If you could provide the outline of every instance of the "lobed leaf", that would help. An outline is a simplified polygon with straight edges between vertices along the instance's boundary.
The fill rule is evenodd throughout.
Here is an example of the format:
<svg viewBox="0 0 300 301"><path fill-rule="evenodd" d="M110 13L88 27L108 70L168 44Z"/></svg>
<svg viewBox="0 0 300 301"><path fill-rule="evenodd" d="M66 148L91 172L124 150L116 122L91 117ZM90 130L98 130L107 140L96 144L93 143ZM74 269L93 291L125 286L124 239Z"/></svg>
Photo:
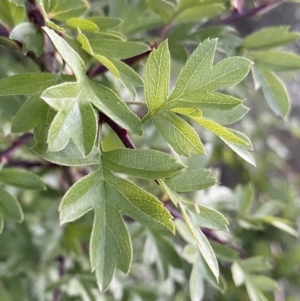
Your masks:
<svg viewBox="0 0 300 301"><path fill-rule="evenodd" d="M154 111L158 109L166 104L168 100L169 87L170 75L170 53L169 53L167 41L163 41L159 46L157 50L153 50L149 56L146 66L145 71L144 77L145 81L145 97L148 108L150 112Z"/></svg>
<svg viewBox="0 0 300 301"><path fill-rule="evenodd" d="M171 112L165 112L161 114L157 114L152 117L154 123L157 129L164 137L176 152L181 155L188 156L192 153L197 154L205 154L205 150L204 147L195 131L188 123L178 116Z"/></svg>
<svg viewBox="0 0 300 301"><path fill-rule="evenodd" d="M138 150L121 149L118 149L103 153L103 166L110 170L138 177L152 179L157 179L166 178L171 176L175 174L184 167L184 166L177 162L174 158L167 154L158 151L142 149Z"/></svg>

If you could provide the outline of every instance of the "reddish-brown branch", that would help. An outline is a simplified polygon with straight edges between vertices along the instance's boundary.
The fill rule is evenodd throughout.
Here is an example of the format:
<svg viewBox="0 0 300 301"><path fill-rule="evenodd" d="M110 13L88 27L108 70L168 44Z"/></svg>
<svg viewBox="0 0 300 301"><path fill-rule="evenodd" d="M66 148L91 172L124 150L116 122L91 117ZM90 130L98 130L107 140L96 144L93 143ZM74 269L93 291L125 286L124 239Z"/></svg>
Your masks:
<svg viewBox="0 0 300 301"><path fill-rule="evenodd" d="M31 23L35 24L40 27L44 26L45 24L44 18L40 8L36 2L35 0L26 0L25 2L26 6L26 10L28 18Z"/></svg>
<svg viewBox="0 0 300 301"><path fill-rule="evenodd" d="M126 148L133 149L135 149L136 148L129 136L127 130L126 130L120 126L106 115L102 113L100 113L100 122L105 123L107 123L117 135L120 139Z"/></svg>
<svg viewBox="0 0 300 301"><path fill-rule="evenodd" d="M235 9L234 10L231 15L227 18L219 21L219 24L223 24L225 25L232 24L243 19L250 18L248 17L253 17L257 15L264 10L268 8L272 8L272 7L277 5L284 1L282 0L270 0L254 8L248 10L242 11Z"/></svg>
<svg viewBox="0 0 300 301"><path fill-rule="evenodd" d="M4 149L1 153L0 151L0 159L2 163L6 163L10 158L13 153L23 145L25 144L33 138L33 135L30 133L25 133L13 142L11 146L5 150Z"/></svg>

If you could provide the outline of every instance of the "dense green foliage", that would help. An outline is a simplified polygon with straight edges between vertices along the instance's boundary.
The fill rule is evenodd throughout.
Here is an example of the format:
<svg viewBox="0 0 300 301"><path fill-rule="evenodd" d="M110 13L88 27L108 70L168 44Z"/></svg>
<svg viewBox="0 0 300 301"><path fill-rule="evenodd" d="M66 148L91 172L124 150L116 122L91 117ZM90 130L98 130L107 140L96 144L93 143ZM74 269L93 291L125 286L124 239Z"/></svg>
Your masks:
<svg viewBox="0 0 300 301"><path fill-rule="evenodd" d="M1 168L0 179L0 301L95 300L208 300L295 301L299 295L299 247L297 243L297 220L299 213L299 178L297 158L292 158L299 134L299 121L289 116L291 104L284 85L280 78L300 69L300 57L286 50L286 46L300 37L286 26L264 28L242 38L234 28L235 23L279 5L282 1L273 1L243 8L243 1L211 0L96 0L89 3L83 0L1 0L0 5L0 121Z"/></svg>

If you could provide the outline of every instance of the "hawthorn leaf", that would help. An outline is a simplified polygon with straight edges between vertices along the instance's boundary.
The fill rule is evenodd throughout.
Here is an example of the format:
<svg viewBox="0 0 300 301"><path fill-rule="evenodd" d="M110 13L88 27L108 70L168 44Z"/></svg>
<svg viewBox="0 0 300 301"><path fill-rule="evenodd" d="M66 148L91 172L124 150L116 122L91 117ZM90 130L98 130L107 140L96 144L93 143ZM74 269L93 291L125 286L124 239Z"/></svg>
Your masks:
<svg viewBox="0 0 300 301"><path fill-rule="evenodd" d="M287 116L290 110L290 101L286 90L283 84L273 73L269 72L262 72L257 68L253 68L253 72L255 77L259 82L261 88L269 106L275 114L284 118Z"/></svg>
<svg viewBox="0 0 300 301"><path fill-rule="evenodd" d="M122 23L122 21L121 19L109 17L94 16L92 17L88 17L84 19L92 22L97 25L100 31L103 31L110 30L116 27Z"/></svg>
<svg viewBox="0 0 300 301"><path fill-rule="evenodd" d="M104 56L106 57L118 59L124 59L132 57L146 52L150 50L148 46L144 44L137 42L122 41L114 40L109 40L102 39L100 40L90 40L90 44L95 54L99 54Z"/></svg>
<svg viewBox="0 0 300 301"><path fill-rule="evenodd" d="M199 249L202 255L209 267L218 282L219 274L219 269L217 260L215 254L206 237L202 232L197 224L195 224L188 214L185 206L181 199L178 203L183 217L186 224L188 228L194 237L198 246Z"/></svg>
<svg viewBox="0 0 300 301"><path fill-rule="evenodd" d="M180 192L191 192L205 189L212 186L216 184L216 179L212 177L211 178L211 173L209 170L201 169L188 169L176 174L170 178L166 180L165 181L166 185L168 186L175 191Z"/></svg>
<svg viewBox="0 0 300 301"><path fill-rule="evenodd" d="M84 157L82 154L72 141L70 141L65 148L57 152L53 152L46 150L41 146L37 145L32 148L33 151L40 156L45 160L53 163L65 166L84 166L88 165L99 164L100 161L99 156L99 149L93 148L92 152L87 156Z"/></svg>
<svg viewBox="0 0 300 301"><path fill-rule="evenodd" d="M169 212L157 198L139 188L129 181L115 177L107 170L98 169L94 172L84 177L74 184L65 195L60 205L60 217L61 223L71 222L77 219L92 209L94 210L94 223L90 243L90 254L92 271L95 271L99 288L104 291L111 281L116 267L120 269L125 273L129 272L132 256L132 250L130 238L128 232L121 216L121 213L131 216L144 225L156 229L161 229L174 231L174 225L172 221L172 217Z"/></svg>
<svg viewBox="0 0 300 301"><path fill-rule="evenodd" d="M66 147L66 146L71 138L81 152L86 156L91 152L94 147L97 133L97 118L94 110L89 101L92 97L96 97L88 85L84 85L84 82L77 82L75 83L67 83L48 88L41 96L46 102L51 107L58 111L50 127L48 135L49 149L51 151L59 151Z"/></svg>
<svg viewBox="0 0 300 301"><path fill-rule="evenodd" d="M205 293L205 286L203 276L203 267L201 263L199 255L198 254L197 259L193 264L193 265L189 280L189 284L191 299L191 301L202 301Z"/></svg>
<svg viewBox="0 0 300 301"><path fill-rule="evenodd" d="M235 199L237 212L242 216L246 215L250 207L253 200L253 196L254 194L253 187L250 185L244 186L239 185L235 190Z"/></svg>
<svg viewBox="0 0 300 301"><path fill-rule="evenodd" d="M174 232L174 225L171 214L169 212L158 199L151 194L139 188L139 187L127 180L115 177L110 172L106 172L105 178L107 182L106 190L110 200L110 204L114 205L119 210L127 215L128 215L143 225L147 227L159 230L166 230Z"/></svg>
<svg viewBox="0 0 300 301"><path fill-rule="evenodd" d="M152 50L147 61L144 77L145 81L145 97L149 112L155 111L166 104L168 100L169 87L170 77L170 53L169 53L167 41L163 41L159 46L157 50Z"/></svg>
<svg viewBox="0 0 300 301"><path fill-rule="evenodd" d="M56 35L55 31L46 27L43 27L43 29L49 37L57 50L60 54L64 60L74 73L74 74L78 80L86 77L85 76L86 67L83 61L77 52L70 46L68 44L64 39L57 34Z"/></svg>
<svg viewBox="0 0 300 301"><path fill-rule="evenodd" d="M25 73L11 76L0 79L0 96L13 95L30 95L42 93L46 89L56 84L59 84L67 80L73 79L72 77L66 76L61 76L54 74L37 72L35 73Z"/></svg>
<svg viewBox="0 0 300 301"><path fill-rule="evenodd" d="M84 0L72 0L72 5L69 4L71 3L67 0L62 0L55 2L55 4L48 12L48 16L50 19L54 19L60 21L65 21L71 18L78 17L84 14L88 9L88 2Z"/></svg>
<svg viewBox="0 0 300 301"><path fill-rule="evenodd" d="M253 158L249 152L251 149L252 151L252 144L249 138L245 135L235 130L231 129L229 130L234 133L234 134L247 142L247 145L238 145L230 142L226 140L221 138L234 152L247 162L254 166L256 166L255 160Z"/></svg>
<svg viewBox="0 0 300 301"><path fill-rule="evenodd" d="M207 39L197 47L188 60L180 74L173 92L170 97L169 102L175 101L180 98L184 98L186 93L200 91L213 91L235 85L244 79L248 73L252 62L246 58L238 57L233 57L225 59L213 66L213 61L216 49L217 41L216 39Z"/></svg>
<svg viewBox="0 0 300 301"><path fill-rule="evenodd" d="M69 27L76 28L76 29L78 28L84 31L93 32L98 32L99 30L98 26L93 22L90 20L79 18L71 18L66 21L65 25Z"/></svg>
<svg viewBox="0 0 300 301"><path fill-rule="evenodd" d="M103 166L108 169L117 172L123 173L134 176L149 179L157 179L166 178L171 176L179 172L179 171L185 167L182 165L169 155L162 152L157 151L148 149L141 149L137 150L129 149L117 149L103 153Z"/></svg>
<svg viewBox="0 0 300 301"><path fill-rule="evenodd" d="M4 218L1 212L0 215L0 235L2 233L4 226Z"/></svg>
<svg viewBox="0 0 300 301"><path fill-rule="evenodd" d="M179 155L190 156L191 153L198 154L205 154L205 149L196 132L188 123L181 118L175 114L171 112L165 112L151 116L157 129L164 137L172 147Z"/></svg>
<svg viewBox="0 0 300 301"><path fill-rule="evenodd" d="M9 185L26 189L37 189L42 190L46 189L46 187L44 183L39 176L32 172L21 169L10 168L7 168L0 170L0 181L4 183L5 184Z"/></svg>
<svg viewBox="0 0 300 301"><path fill-rule="evenodd" d="M266 49L280 46L292 43L299 39L300 34L295 32L289 32L289 26L281 26L277 27L272 27L264 28L249 35L244 39L243 43L243 47L250 49Z"/></svg>
<svg viewBox="0 0 300 301"><path fill-rule="evenodd" d="M181 234L187 241L189 243L194 243L191 239L191 233L196 242L201 254L218 282L219 275L219 269L217 260L215 254L206 237L202 232L200 228L196 222L190 216L186 204L177 193L167 186L163 181L158 181L162 185L164 189L168 194L173 203L180 208L185 224L181 225L181 221L176 220L176 226ZM223 224L227 222L228 223L226 219L223 216L220 220ZM186 231L186 227L190 231L188 232ZM222 214L217 212L218 216Z"/></svg>
<svg viewBox="0 0 300 301"><path fill-rule="evenodd" d="M207 119L209 119L213 121L218 123L220 125L226 125L234 123L239 120L243 117L248 113L249 109L243 105L239 105L229 110L222 110L206 108L201 108L202 116Z"/></svg>
<svg viewBox="0 0 300 301"><path fill-rule="evenodd" d="M251 53L251 57L255 63L256 66L263 71L296 71L300 69L300 56L291 53L279 51L273 51L269 50L271 51L265 51L253 52Z"/></svg>
<svg viewBox="0 0 300 301"><path fill-rule="evenodd" d="M39 95L35 95L26 100L26 101L21 107L15 116L11 126L11 131L15 133L23 133L35 128L39 124L45 120L47 116L49 106L41 99Z"/></svg>
<svg viewBox="0 0 300 301"><path fill-rule="evenodd" d="M21 23L16 26L11 32L9 38L21 42L22 42L22 50L23 54L27 54L29 51L33 51L37 56L41 55L44 49L44 35L42 31L35 24L26 22L25 23Z"/></svg>
<svg viewBox="0 0 300 301"><path fill-rule="evenodd" d="M228 231L228 221L224 216L224 215L214 209L199 205L198 206L199 210L199 214L196 213L191 206L187 206L188 210L187 209L187 213L193 224L198 225L198 226L215 230L221 230Z"/></svg>
<svg viewBox="0 0 300 301"><path fill-rule="evenodd" d="M92 271L95 271L98 286L101 292L107 289L113 277L114 273L116 267L126 274L129 272L132 259L132 248L130 236L121 215L115 207L111 206L108 202L103 201L98 203L95 208L95 212L93 228L90 241L90 258Z"/></svg>
<svg viewBox="0 0 300 301"><path fill-rule="evenodd" d="M240 145L245 145L249 144L245 140L240 138L237 136L232 132L231 131L215 122L205 118L190 116L189 114L189 117L201 126L210 131L219 137L232 143Z"/></svg>
<svg viewBox="0 0 300 301"><path fill-rule="evenodd" d="M2 222L2 227L3 229L4 218L10 219L17 222L22 222L24 217L23 212L16 198L0 186L0 225ZM0 227L1 229L1 224Z"/></svg>

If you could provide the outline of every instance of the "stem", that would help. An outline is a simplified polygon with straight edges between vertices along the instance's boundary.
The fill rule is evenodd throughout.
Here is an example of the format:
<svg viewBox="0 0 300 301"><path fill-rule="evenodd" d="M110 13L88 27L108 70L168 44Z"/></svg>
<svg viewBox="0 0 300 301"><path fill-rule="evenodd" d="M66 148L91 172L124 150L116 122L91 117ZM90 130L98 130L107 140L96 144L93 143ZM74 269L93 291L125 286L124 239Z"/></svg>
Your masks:
<svg viewBox="0 0 300 301"><path fill-rule="evenodd" d="M43 15L38 5L35 0L25 0L25 3L27 15L30 22L37 25L37 26L41 27L45 25L45 23Z"/></svg>
<svg viewBox="0 0 300 301"><path fill-rule="evenodd" d="M8 148L7 149L0 152L0 159L3 164L5 164L10 158L14 152L33 138L33 135L30 133L25 133L12 143L12 145Z"/></svg>
<svg viewBox="0 0 300 301"><path fill-rule="evenodd" d="M59 266L59 275L61 279L64 275L66 271L65 268L65 258L62 256L58 256L57 259ZM60 301L61 299L61 291L58 287L54 292L53 297L53 301Z"/></svg>
<svg viewBox="0 0 300 301"><path fill-rule="evenodd" d="M133 149L135 149L136 148L129 136L127 130L126 130L120 126L106 115L102 113L100 113L100 122L104 122L108 124L117 135L120 139L126 148Z"/></svg>
<svg viewBox="0 0 300 301"><path fill-rule="evenodd" d="M255 16L257 15L265 9L274 7L283 2L283 0L270 0L254 8L244 11L240 11L236 8L229 17L219 21L219 24L225 24L223 25L230 24L231 24L243 19Z"/></svg>

